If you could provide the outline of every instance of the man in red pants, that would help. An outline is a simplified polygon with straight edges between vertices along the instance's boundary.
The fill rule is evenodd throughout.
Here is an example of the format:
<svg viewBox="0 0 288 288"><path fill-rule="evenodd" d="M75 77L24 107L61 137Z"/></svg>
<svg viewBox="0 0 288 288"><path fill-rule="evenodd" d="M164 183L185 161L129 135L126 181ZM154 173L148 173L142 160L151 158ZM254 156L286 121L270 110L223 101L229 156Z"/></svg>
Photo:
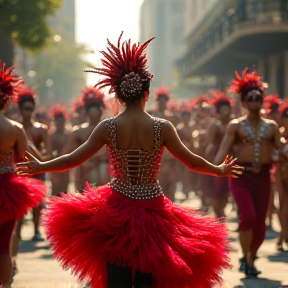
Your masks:
<svg viewBox="0 0 288 288"><path fill-rule="evenodd" d="M225 135L215 159L216 163L220 162L231 149L234 144L237 144L238 148L235 156L238 160L238 164L245 167L243 175L237 179L233 178L231 182L231 189L239 210L239 238L243 253L242 264L241 262L240 270L245 272L247 276L257 276L260 272L254 267L254 262L257 251L264 240L265 236L265 219L269 201L270 191L270 176L269 172L272 161L272 155L273 149L279 149L280 145L280 138L278 125L275 121L262 118L260 112L264 97L264 91L267 85L260 81L260 75L255 72L247 73L247 68L243 71L242 78L236 71L236 77L229 89L232 92L240 94L242 103L247 110L247 115L233 120L228 124Z"/></svg>

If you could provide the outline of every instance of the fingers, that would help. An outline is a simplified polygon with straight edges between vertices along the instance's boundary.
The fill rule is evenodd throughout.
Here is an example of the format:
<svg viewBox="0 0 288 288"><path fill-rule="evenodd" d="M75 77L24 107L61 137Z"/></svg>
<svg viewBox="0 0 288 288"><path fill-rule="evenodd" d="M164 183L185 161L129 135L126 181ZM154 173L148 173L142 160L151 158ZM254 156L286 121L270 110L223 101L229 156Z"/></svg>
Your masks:
<svg viewBox="0 0 288 288"><path fill-rule="evenodd" d="M25 160L27 156L29 161L30 159L30 161L33 160L37 162L39 160L37 158L33 156L30 152L26 151L25 156Z"/></svg>
<svg viewBox="0 0 288 288"><path fill-rule="evenodd" d="M28 166L30 162L29 161L27 162L20 162L16 164L17 169L19 167L27 167Z"/></svg>

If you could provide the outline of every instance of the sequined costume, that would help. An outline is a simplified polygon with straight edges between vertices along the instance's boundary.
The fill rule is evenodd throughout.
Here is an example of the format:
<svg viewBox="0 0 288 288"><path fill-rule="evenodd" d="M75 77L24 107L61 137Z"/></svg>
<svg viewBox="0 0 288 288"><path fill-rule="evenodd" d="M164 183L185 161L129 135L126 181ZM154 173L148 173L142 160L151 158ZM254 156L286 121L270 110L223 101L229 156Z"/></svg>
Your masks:
<svg viewBox="0 0 288 288"><path fill-rule="evenodd" d="M14 173L13 158L13 151L0 151L0 225L12 219L19 219L31 208L40 204L45 195L46 187L43 182L35 179L31 179L26 177L16 177Z"/></svg>
<svg viewBox="0 0 288 288"><path fill-rule="evenodd" d="M118 266L131 268L133 273L153 273L153 287L162 288L197 288L211 287L211 282L217 282L221 281L220 273L224 268L228 268L227 233L225 223L216 223L214 219L200 216L197 212L191 209L179 207L166 198L156 178L160 167L162 155L164 148L160 141L162 120L154 117L154 149L147 151L139 149L135 150L121 149L117 148L116 128L116 121L112 118L105 121L109 134L109 141L107 145L113 178L107 185L96 188L87 187L84 194L64 194L60 197L50 197L44 219L47 236L54 251L54 255L61 263L64 268L69 269L82 280L92 281L92 287L107 288L107 262Z"/></svg>

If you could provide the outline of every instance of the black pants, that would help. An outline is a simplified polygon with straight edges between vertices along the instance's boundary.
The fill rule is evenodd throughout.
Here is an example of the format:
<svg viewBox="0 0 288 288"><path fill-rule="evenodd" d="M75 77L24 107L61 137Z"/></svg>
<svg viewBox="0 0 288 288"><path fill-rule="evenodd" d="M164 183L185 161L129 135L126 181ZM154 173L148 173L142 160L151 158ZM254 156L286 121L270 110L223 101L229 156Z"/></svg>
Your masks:
<svg viewBox="0 0 288 288"><path fill-rule="evenodd" d="M127 268L118 267L112 264L107 263L108 273L108 288L132 288L133 281L132 278L132 274L131 269ZM143 274L138 271L137 271L134 276L134 288L151 288L152 286L152 274Z"/></svg>

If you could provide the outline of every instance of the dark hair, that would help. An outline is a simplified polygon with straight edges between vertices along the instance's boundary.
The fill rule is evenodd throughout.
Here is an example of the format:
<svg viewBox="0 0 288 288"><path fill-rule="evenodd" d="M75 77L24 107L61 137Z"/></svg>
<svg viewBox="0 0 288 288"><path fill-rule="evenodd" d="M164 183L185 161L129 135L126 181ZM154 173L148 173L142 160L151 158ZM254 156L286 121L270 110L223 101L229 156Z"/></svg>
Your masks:
<svg viewBox="0 0 288 288"><path fill-rule="evenodd" d="M260 89L256 87L250 87L250 88L245 91L245 92L241 94L241 101L244 102L248 93L253 90L256 90L260 92L263 97L264 95L264 90Z"/></svg>
<svg viewBox="0 0 288 288"><path fill-rule="evenodd" d="M19 99L18 103L17 103L20 108L23 108L21 107L25 104L23 103L30 102L35 106L36 105L35 100L32 96L31 98L31 95L24 95L20 98L22 99Z"/></svg>
<svg viewBox="0 0 288 288"><path fill-rule="evenodd" d="M8 97L7 98L5 94L0 92L0 110L2 110L7 102L8 102L9 98Z"/></svg>
<svg viewBox="0 0 288 288"><path fill-rule="evenodd" d="M216 112L219 113L221 108L221 107L225 106L229 106L231 109L231 104L228 100L224 100L224 99L216 103L215 104Z"/></svg>

